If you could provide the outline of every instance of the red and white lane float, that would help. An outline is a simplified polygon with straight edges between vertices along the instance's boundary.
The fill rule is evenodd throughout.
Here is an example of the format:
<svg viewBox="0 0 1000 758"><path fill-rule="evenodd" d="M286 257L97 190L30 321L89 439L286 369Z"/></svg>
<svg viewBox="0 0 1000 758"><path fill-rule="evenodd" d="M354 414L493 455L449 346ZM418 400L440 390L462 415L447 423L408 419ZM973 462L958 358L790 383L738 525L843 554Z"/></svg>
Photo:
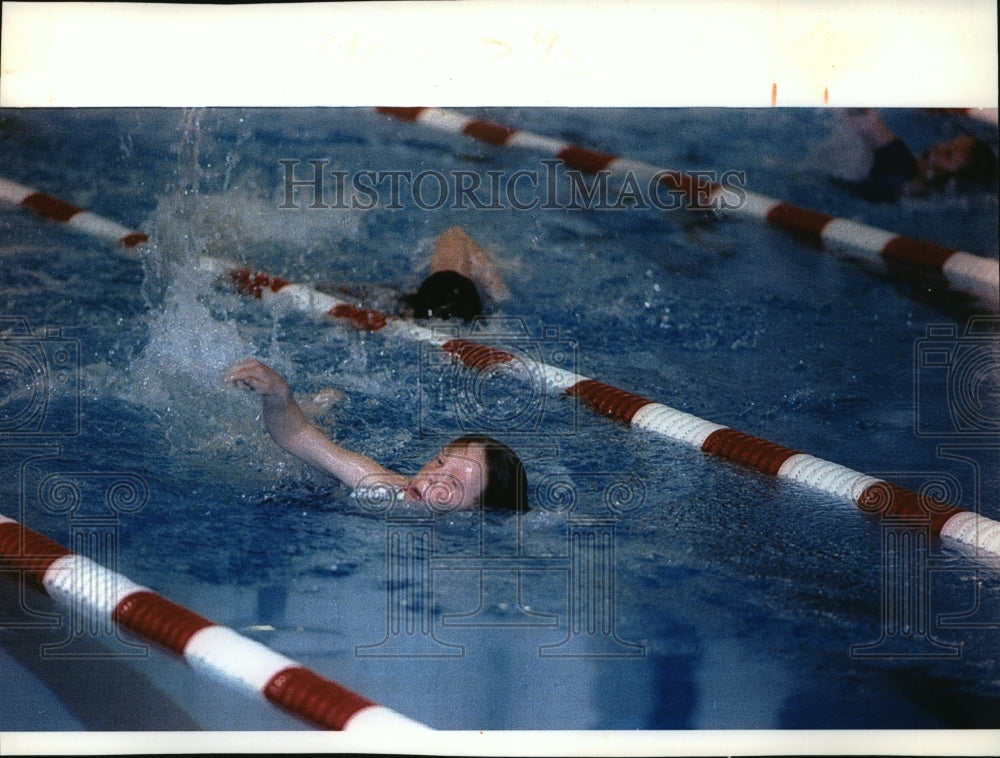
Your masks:
<svg viewBox="0 0 1000 758"><path fill-rule="evenodd" d="M731 215L761 221L806 238L832 252L853 256L890 275L916 275L942 289L949 289L976 297L984 304L995 309L1000 308L1000 262L943 246L918 240L743 190L744 201L725 205ZM493 146L516 147L540 152L559 159L568 167L589 174L605 171L612 176L631 177L641 183L657 182L670 192L682 194L693 207L713 208L726 190L722 185L676 171L600 152L541 135L482 120L450 110L430 107L379 107L375 111L406 121L465 136Z"/></svg>
<svg viewBox="0 0 1000 758"><path fill-rule="evenodd" d="M268 273L204 255L198 259L199 268L229 278L240 292L266 301L278 300L298 310L348 321L357 328L370 331L385 331L395 336L436 346L471 368L481 370L504 367L506 363L529 372L528 376L541 378L547 392L576 397L593 410L612 419L698 448L703 452L750 467L762 473L798 482L853 502L863 511L885 517L910 517L926 520L931 533L996 556L1000 554L1000 522L950 505L828 461L707 421L632 393L571 372L463 339L446 337L438 331L373 310L364 309L313 288ZM489 136L488 141L504 144L512 140L530 143L542 139L480 122L463 120L462 132ZM417 119L427 111L447 120L457 118L444 111L416 108L405 111L408 118ZM101 219L99 224L82 226L83 231L105 235L103 230L124 228ZM564 147L559 153L575 155L579 148ZM592 160L574 160L574 165L588 165ZM0 195L14 185L0 185ZM143 233L129 232L145 240ZM687 179L677 178L680 187Z"/></svg>
<svg viewBox="0 0 1000 758"><path fill-rule="evenodd" d="M193 669L222 681L229 686L263 698L321 728L382 737L388 734L424 733L432 730L321 676L261 644L173 602L164 597L24 526L20 522L0 514L0 567L21 572L25 579L65 608L91 619L109 620L121 628L182 657Z"/></svg>
<svg viewBox="0 0 1000 758"><path fill-rule="evenodd" d="M696 447L704 453L734 462L771 476L797 482L854 503L864 513L890 519L903 518L926 525L930 533L996 557L1000 555L1000 522L843 466L728 428L570 371L464 339L452 337L414 323L376 311L364 310L330 295L264 272L238 266L220 259L204 257L199 260L202 268L229 278L240 293L321 316L345 319L359 330L384 331L407 339L425 341L474 370L517 369L511 373L543 381L545 392L578 398L590 409L615 421Z"/></svg>
<svg viewBox="0 0 1000 758"><path fill-rule="evenodd" d="M129 229L115 222L80 208L70 203L34 189L0 178L0 200L31 210L47 220L63 224L78 231L119 244L127 248L133 248L149 239L146 234Z"/></svg>
<svg viewBox="0 0 1000 758"><path fill-rule="evenodd" d="M229 279L239 292L268 302L280 302L304 312L345 320L357 328L430 343L476 371L520 365L515 373L541 379L547 392L577 398L594 411L611 419L699 448L702 452L747 466L761 473L798 482L855 503L862 511L885 518L901 517L925 523L930 532L993 557L1000 556L1000 523L868 475L705 420L570 371L460 338L373 310L364 309L313 288L268 273L204 255L198 259L199 269ZM182 657L195 669L275 704L319 727L384 738L426 733L432 730L313 672L285 656L208 619L0 514L0 566L16 570L64 607L109 621ZM41 216L131 248L147 240L147 236L34 190L0 178L0 199L33 209ZM583 156L574 165L592 164L585 151L568 147L558 152ZM460 131L489 133L498 127L464 125ZM532 143L539 139L527 134L515 141ZM497 134L498 145L515 138ZM414 109L414 118L428 109Z"/></svg>

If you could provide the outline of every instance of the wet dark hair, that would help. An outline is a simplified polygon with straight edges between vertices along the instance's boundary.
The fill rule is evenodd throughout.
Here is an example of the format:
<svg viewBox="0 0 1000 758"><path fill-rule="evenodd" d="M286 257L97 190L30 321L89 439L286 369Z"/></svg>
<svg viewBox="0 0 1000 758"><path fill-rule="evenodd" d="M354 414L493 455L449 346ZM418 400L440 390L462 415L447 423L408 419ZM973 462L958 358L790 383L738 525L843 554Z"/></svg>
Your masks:
<svg viewBox="0 0 1000 758"><path fill-rule="evenodd" d="M998 172L997 157L989 145L978 139L974 139L970 146L965 164L955 172L956 177L962 180L983 185L989 185L996 181Z"/></svg>
<svg viewBox="0 0 1000 758"><path fill-rule="evenodd" d="M486 468L485 476L486 484L479 498L480 505L485 509L495 510L528 511L526 473L522 462L513 450L505 444L485 435L475 434L466 434L452 441L448 446L466 448L471 445L483 446Z"/></svg>
<svg viewBox="0 0 1000 758"><path fill-rule="evenodd" d="M953 182L958 186L966 190L979 188L992 189L997 179L998 169L997 157L990 146L981 140L970 135L961 135L970 140L966 148L963 163L953 171L939 171L930 180L931 186L939 190L943 189ZM929 150L924 152L924 158L929 154Z"/></svg>
<svg viewBox="0 0 1000 758"><path fill-rule="evenodd" d="M475 285L466 277L454 271L447 270L436 272L425 279L415 294L409 295L404 299L413 311L416 318L432 318L448 319L454 317L469 321L482 314L482 303Z"/></svg>

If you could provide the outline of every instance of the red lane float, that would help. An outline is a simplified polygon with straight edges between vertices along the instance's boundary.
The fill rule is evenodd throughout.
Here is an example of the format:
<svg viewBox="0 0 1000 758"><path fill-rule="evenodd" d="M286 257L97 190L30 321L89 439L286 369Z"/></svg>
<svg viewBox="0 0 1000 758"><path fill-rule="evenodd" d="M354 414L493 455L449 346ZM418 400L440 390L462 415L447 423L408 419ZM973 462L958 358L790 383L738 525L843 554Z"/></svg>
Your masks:
<svg viewBox="0 0 1000 758"><path fill-rule="evenodd" d="M516 362L523 363L531 376L542 376L548 391L577 397L591 409L624 423L696 446L704 452L745 465L770 475L793 480L851 501L870 514L926 516L933 533L1000 556L1000 522L928 498L836 464L755 438L563 369L556 368L464 340L447 339L434 330L372 310L364 309L312 288L273 275L203 255L198 267L228 277L240 292L264 300L278 299L306 312L347 320L357 328L371 331L384 330L407 339L435 344L476 370ZM550 147L561 143L431 108L392 109L393 115L419 121L429 112L449 122L455 130L507 144L517 142L538 146L542 141ZM816 231L833 223L852 224L781 204L773 216L789 227ZM958 253L938 255L935 246L890 236L883 245L905 260L909 250L918 249L922 259L953 261ZM571 146L561 146L556 152L580 168L612 165L618 159ZM0 179L0 196L20 203L33 194L25 188ZM81 226L87 231L125 228L100 219L100 224ZM676 187L691 187L679 173L673 180ZM131 233L144 240L142 233ZM884 237L888 233L873 230Z"/></svg>
<svg viewBox="0 0 1000 758"><path fill-rule="evenodd" d="M132 248L148 240L147 234L133 230L52 196L5 179L0 178L0 200L32 210L41 217L54 222L64 224L81 232Z"/></svg>
<svg viewBox="0 0 1000 758"><path fill-rule="evenodd" d="M263 272L241 268L220 259L202 257L200 267L229 278L240 292L270 303L282 303L316 315L347 319L356 328L371 331L383 330L396 336L428 342L475 370L512 368L515 375L542 378L546 392L574 397L595 412L621 423L696 447L704 453L739 464L766 475L794 481L854 503L863 513L884 518L905 518L928 526L930 533L1000 557L1000 522L845 467L717 424L599 381L492 347L446 335L414 323L373 311L364 311L327 294Z"/></svg>
<svg viewBox="0 0 1000 758"><path fill-rule="evenodd" d="M941 289L950 289L974 296L990 307L1000 308L1000 262L946 247L917 240L744 190L745 201L728 210L735 216L751 218L805 237L827 250L857 257L890 275L917 273ZM379 107L375 111L399 119L466 136L490 145L518 147L553 155L569 167L587 173L607 172L614 176L630 176L639 181L659 182L672 192L680 192L695 207L712 208L724 189L721 185L692 177L686 174L588 149L544 136L485 121L449 110L427 107Z"/></svg>
<svg viewBox="0 0 1000 758"><path fill-rule="evenodd" d="M266 647L177 604L34 531L0 513L0 567L21 571L25 579L68 609L107 619L143 639L179 655L198 672L210 675L228 685L263 698L321 728L384 736L387 730L422 732L430 729L313 672Z"/></svg>

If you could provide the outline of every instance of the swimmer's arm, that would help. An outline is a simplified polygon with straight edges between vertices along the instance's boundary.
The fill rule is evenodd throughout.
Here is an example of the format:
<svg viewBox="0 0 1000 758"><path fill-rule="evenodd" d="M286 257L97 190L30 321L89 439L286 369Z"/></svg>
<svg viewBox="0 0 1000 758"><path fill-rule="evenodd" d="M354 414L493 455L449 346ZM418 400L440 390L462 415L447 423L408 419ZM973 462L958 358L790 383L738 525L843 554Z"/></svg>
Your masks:
<svg viewBox="0 0 1000 758"><path fill-rule="evenodd" d="M888 144L896 139L896 135L885 125L875 110L870 108L857 108L855 109L847 109L846 114L849 122L858 134L872 150L876 150Z"/></svg>
<svg viewBox="0 0 1000 758"><path fill-rule="evenodd" d="M271 435L278 444L304 462L318 469L334 476L354 490L361 484L371 487L380 485L393 486L402 486L409 482L407 478L388 470L367 456L344 448L329 438L313 425L307 422L291 435L280 436L282 432L276 432L268 422L267 399L265 398L265 422Z"/></svg>
<svg viewBox="0 0 1000 758"><path fill-rule="evenodd" d="M499 270L486 251L460 227L451 227L441 234L437 241L431 257L430 266L431 273L446 270L455 271L469 279L480 288L494 301L501 301L509 298L509 291Z"/></svg>
<svg viewBox="0 0 1000 758"><path fill-rule="evenodd" d="M479 287L495 302L506 300L511 296L499 270L486 252L478 246L470 252L470 261L471 279Z"/></svg>
<svg viewBox="0 0 1000 758"><path fill-rule="evenodd" d="M307 420L292 396L285 380L275 371L261 362L252 359L232 367L223 379L236 386L252 390L261 395L264 422L270 435L278 445L304 462L336 477L350 487L355 489L359 484L399 486L407 482L406 477L387 470L371 458L344 448L331 440Z"/></svg>

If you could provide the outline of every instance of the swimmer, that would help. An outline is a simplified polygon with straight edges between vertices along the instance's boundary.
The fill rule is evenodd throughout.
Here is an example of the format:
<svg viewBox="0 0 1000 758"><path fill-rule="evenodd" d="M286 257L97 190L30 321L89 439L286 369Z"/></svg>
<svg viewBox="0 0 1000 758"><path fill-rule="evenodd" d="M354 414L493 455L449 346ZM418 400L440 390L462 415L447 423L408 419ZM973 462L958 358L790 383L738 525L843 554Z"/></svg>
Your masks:
<svg viewBox="0 0 1000 758"><path fill-rule="evenodd" d="M869 154L865 173L851 179L841 176L841 182L862 197L877 202L893 202L903 195L919 195L944 188L952 183L987 186L997 179L997 159L991 148L980 140L968 135L963 135L947 141L934 144L919 156L914 155L901 139L890 130L873 109L862 108L845 110L846 124L860 140ZM846 162L853 156L843 156Z"/></svg>
<svg viewBox="0 0 1000 758"><path fill-rule="evenodd" d="M318 285L316 289L339 295L347 294L357 299L359 306L398 316L413 318L459 318L467 322L484 313L484 299L493 302L505 301L510 294L497 267L488 254L469 234L459 227L450 227L437 238L430 260L430 273L414 293L403 294L394 288L371 285Z"/></svg>
<svg viewBox="0 0 1000 758"><path fill-rule="evenodd" d="M238 387L254 391L261 396L264 423L269 433L278 445L304 462L337 478L356 492L390 492L398 499L424 502L437 510L462 510L480 506L486 509L528 511L526 475L521 461L511 449L497 440L481 435L465 435L447 444L414 476L410 477L388 470L371 458L338 445L307 420L291 393L287 383L277 371L255 359L250 359L233 366L225 375L223 380Z"/></svg>

